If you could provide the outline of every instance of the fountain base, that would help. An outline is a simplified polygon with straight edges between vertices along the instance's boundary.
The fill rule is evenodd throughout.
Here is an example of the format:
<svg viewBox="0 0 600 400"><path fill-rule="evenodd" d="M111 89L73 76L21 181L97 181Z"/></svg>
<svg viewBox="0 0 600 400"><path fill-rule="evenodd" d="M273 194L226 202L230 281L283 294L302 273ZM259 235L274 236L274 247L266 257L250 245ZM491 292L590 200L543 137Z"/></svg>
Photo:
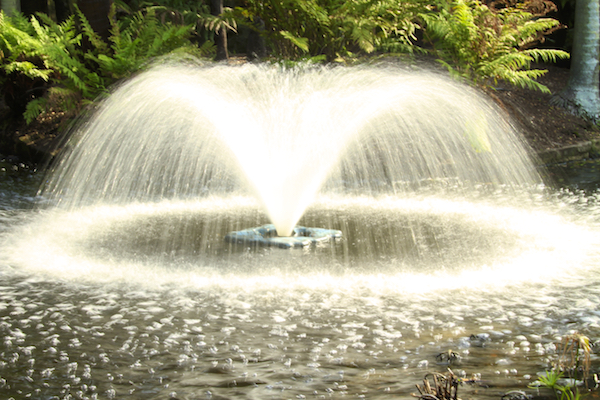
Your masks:
<svg viewBox="0 0 600 400"><path fill-rule="evenodd" d="M300 226L296 226L293 230L293 235L288 237L282 236L278 236L274 225L269 224L262 226L228 233L224 239L227 242L235 244L254 245L269 247L275 247L287 249L292 248L302 248L320 243L324 243L342 238L342 232L338 230L334 230L318 228L309 228Z"/></svg>

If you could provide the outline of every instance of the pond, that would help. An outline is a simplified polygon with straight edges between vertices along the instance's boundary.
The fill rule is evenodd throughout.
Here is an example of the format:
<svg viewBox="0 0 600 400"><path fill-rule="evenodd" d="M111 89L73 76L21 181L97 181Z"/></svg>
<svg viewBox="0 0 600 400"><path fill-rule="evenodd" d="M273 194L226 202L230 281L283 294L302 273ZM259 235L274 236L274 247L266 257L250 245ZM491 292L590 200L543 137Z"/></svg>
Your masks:
<svg viewBox="0 0 600 400"><path fill-rule="evenodd" d="M325 198L301 220L309 225L325 216L331 225L344 230L345 243L310 250L232 249L216 237L197 244L212 261L205 263L191 245L159 247L157 237L171 229L186 231L191 238L202 238L203 220L215 218L223 221L222 233L240 224L226 214L229 208L244 209L246 220L260 222L266 218L249 200L235 199L207 208L199 202L87 209L72 215L37 207L46 200L35 194L44 176L19 165L3 164L0 194L2 242L0 280L0 387L6 399L85 399L366 398L408 398L428 372L453 370L458 376L475 381L458 389L460 398L497 399L510 390L521 390L536 396L536 390L527 388L556 356L558 340L575 330L597 340L600 326L600 288L598 180L591 181L589 171L596 163L568 169L570 179L558 188L540 187L520 193L482 190L480 199L466 202L458 196L440 199L425 189L407 198L382 199L378 207L397 210L382 219L375 206L353 197L334 203ZM357 225L371 223L382 227L373 233L381 243L375 250L360 241ZM380 251L390 246L392 236L406 245L404 261L392 259L399 253ZM442 355L451 351L458 356L449 363ZM422 217L421 229L405 229ZM420 249L409 248L414 233ZM364 256L370 251L381 255L377 260ZM447 251L459 254L448 264ZM340 217L342 209L353 218Z"/></svg>

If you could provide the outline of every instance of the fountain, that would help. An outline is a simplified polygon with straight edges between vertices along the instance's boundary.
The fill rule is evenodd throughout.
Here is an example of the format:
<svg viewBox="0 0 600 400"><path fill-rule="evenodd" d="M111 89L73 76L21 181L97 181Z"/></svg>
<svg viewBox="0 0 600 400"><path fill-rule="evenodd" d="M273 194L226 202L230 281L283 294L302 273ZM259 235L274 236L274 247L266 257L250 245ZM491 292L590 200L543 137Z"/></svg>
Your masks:
<svg viewBox="0 0 600 400"><path fill-rule="evenodd" d="M181 63L160 64L120 85L74 130L64 150L42 182L39 197L3 191L0 238L0 331L5 339L0 350L0 390L14 398L309 398L408 396L428 371L444 371L450 366L437 355L455 353L451 367L459 377L479 376L490 389L474 386L478 398L498 398L499 386L523 390L551 362L557 338L574 330L597 336L600 320L593 310L600 304L597 194L546 189L509 117L477 91L429 70L390 63L356 67L241 65ZM267 246L257 245L266 237L276 238Z"/></svg>

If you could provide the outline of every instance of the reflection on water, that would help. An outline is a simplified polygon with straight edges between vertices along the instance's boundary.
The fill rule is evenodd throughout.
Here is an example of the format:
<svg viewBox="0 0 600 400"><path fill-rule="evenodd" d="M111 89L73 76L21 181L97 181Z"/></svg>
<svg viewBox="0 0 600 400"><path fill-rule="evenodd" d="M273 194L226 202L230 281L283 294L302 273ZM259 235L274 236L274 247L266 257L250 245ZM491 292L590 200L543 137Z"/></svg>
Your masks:
<svg viewBox="0 0 600 400"><path fill-rule="evenodd" d="M0 161L0 210L7 210L24 207L27 207L27 204L32 204L35 200L35 194L40 182L40 176L36 172L36 168L23 163L14 163L4 159Z"/></svg>
<svg viewBox="0 0 600 400"><path fill-rule="evenodd" d="M202 203L161 204L99 208L70 213L31 210L40 176L29 174L13 181L3 179L1 223L2 241L0 275L0 388L5 398L62 399L191 399L370 398L408 397L428 371L445 372L448 367L462 377L479 376L479 383L459 388L461 398L496 399L511 388L536 393L526 386L548 366L560 337L577 330L597 340L600 330L599 209L597 192L535 191L514 197L514 193L482 194L480 200L440 199L426 193L415 199L380 199L374 203L358 198L320 202L304 216L307 225L321 220L346 232L342 245L292 252L275 249L232 248L205 231L207 217L222 221L219 231L238 228L237 224L262 223L264 215L244 199L235 200L240 219L229 218L227 201L205 209ZM450 349L461 359L450 367L435 357ZM169 237L188 232L190 243L171 243ZM361 242L361 225L371 224L371 239ZM383 219L377 207L386 211Z"/></svg>
<svg viewBox="0 0 600 400"><path fill-rule="evenodd" d="M596 191L600 186L600 159L588 159L590 160L576 161L553 165L548 168L548 173L553 183L560 188L567 188L574 191L579 190L583 190L589 193Z"/></svg>
<svg viewBox="0 0 600 400"><path fill-rule="evenodd" d="M1 358L3 394L17 398L129 398L140 399L257 398L337 398L344 397L389 398L390 394L407 397L427 371L444 371L448 366L436 361L436 355L451 349L460 355L460 362L450 367L460 376L481 375L481 384L461 388L462 393L477 392L477 398L496 398L511 387L523 388L537 372L543 370L554 353L556 339L571 329L597 332L599 316L589 312L600 300L597 286L591 285L566 293L535 285L523 285L516 297L511 289L482 301L480 296L459 290L441 300L436 296L371 296L346 288L323 292L309 290L286 292L278 290L228 292L218 288L184 294L176 290L159 292L86 286L74 283L42 282L33 279L12 277L4 280L1 294L3 340Z"/></svg>

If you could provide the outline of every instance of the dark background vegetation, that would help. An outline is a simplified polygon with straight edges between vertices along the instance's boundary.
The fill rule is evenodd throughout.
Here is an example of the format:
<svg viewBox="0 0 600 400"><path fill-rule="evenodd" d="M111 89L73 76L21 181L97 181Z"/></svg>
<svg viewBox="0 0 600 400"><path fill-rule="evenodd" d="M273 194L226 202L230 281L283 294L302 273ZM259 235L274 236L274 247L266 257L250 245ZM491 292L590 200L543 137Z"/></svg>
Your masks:
<svg viewBox="0 0 600 400"><path fill-rule="evenodd" d="M195 56L232 63L262 60L267 61L356 63L381 57L418 58L426 66L442 62L453 76L478 86L500 104L522 129L526 139L534 151L543 151L594 139L600 134L594 122L551 104L552 97L564 89L569 79L570 59L552 56L532 57L523 64L522 71L549 70L541 76L519 75L514 82L497 70L481 75L473 72L473 65L492 64L487 53L515 50L515 57L522 57L529 48L571 51L573 40L574 2L539 0L528 1L498 0L484 2L496 14L512 8L525 7L534 20L553 19L559 22L552 27L540 27L536 37L521 45L505 43L501 34L484 45L486 57L477 53L475 39L459 38L460 30L456 30L456 43L440 38L439 31L458 24L452 18L454 12L433 1L413 0L414 10L405 5L401 16L389 16L390 10L356 9L339 7L344 2L324 1L322 9L310 9L311 1L294 0L270 1L224 1L190 2L174 0L115 0L111 17L110 0L27 0L20 3L24 18L35 17L57 32L70 17L73 21L73 32L83 35L66 54L48 56L27 48L12 61L32 61L37 68L50 71L49 79L33 78L23 73L2 71L0 154L16 156L25 162L41 162L54 154L61 138L77 116L84 112L93 99L105 95L111 85L141 69L148 60L173 52L175 47L186 46ZM165 38L170 31L171 36L159 44L160 48L144 47L144 42L155 43L157 39L141 28L132 28L136 20L141 24L156 24ZM68 62L73 59L78 71L88 71L70 79ZM471 15L495 23L494 14L477 14L472 8ZM5 46L0 61L5 64L12 60ZM434 25L442 15L448 16L442 25ZM383 17L393 20L392 27L381 22ZM49 14L49 20L43 20L39 13ZM428 7L431 12L424 18L422 12ZM92 29L86 32L85 18ZM535 86L539 82L548 92ZM81 13L73 9L77 2ZM58 36L47 40L63 40ZM465 54L464 47L473 49ZM131 36L131 44L124 39Z"/></svg>

